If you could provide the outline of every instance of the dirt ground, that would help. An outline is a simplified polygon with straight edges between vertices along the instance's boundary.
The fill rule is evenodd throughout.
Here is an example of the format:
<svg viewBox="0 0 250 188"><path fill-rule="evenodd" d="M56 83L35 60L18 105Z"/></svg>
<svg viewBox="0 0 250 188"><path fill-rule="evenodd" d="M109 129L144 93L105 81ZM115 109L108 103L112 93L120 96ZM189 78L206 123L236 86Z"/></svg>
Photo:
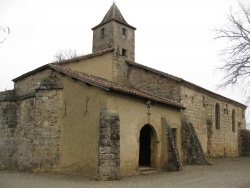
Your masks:
<svg viewBox="0 0 250 188"><path fill-rule="evenodd" d="M183 170L179 172L163 172L147 175L142 175L131 177L126 177L119 181L96 181L83 177L58 174L44 173L40 174L36 173L19 172L9 171L0 171L0 188L75 188L92 187L99 188L106 187L113 188L111 187L148 188L157 188L164 187L175 188L176 187L193 188L250 188L250 157L246 158L218 159L210 159L212 166L184 166Z"/></svg>

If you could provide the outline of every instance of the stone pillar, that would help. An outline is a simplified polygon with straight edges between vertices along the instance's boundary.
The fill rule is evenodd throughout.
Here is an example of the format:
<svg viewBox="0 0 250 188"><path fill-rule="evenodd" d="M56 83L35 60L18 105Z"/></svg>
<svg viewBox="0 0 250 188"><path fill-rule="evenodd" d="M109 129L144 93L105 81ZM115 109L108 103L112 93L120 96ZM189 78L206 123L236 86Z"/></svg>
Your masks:
<svg viewBox="0 0 250 188"><path fill-rule="evenodd" d="M99 157L98 155L99 165L98 172L100 181L101 180L114 180L119 179L120 171L120 125L119 116L116 112L108 111L102 111L100 115L100 128L99 149Z"/></svg>
<svg viewBox="0 0 250 188"><path fill-rule="evenodd" d="M207 154L209 157L213 155L212 150L212 141L213 131L212 126L213 128L212 121L211 119L207 119Z"/></svg>

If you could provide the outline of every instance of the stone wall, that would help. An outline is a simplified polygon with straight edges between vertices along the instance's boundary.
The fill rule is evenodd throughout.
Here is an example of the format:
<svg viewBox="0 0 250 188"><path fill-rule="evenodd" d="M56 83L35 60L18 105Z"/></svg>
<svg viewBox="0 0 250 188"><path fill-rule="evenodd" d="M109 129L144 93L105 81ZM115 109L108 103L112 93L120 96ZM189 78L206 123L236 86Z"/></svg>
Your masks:
<svg viewBox="0 0 250 188"><path fill-rule="evenodd" d="M35 124L34 119L34 107L33 109L34 96L32 97L20 100L17 101L17 125L14 131L14 143L16 147L12 160L15 167L16 168L20 170L24 170L31 171L32 167L33 147L33 141Z"/></svg>
<svg viewBox="0 0 250 188"><path fill-rule="evenodd" d="M193 84L180 79L176 79L169 76L164 76L164 73L157 73L157 70L152 70L149 68L145 68L141 65L131 62L127 63L128 68L120 68L126 72L129 85L154 94L177 102L181 102L186 108L183 112L183 115L187 116L194 127L203 149L206 154L212 157L237 156L238 154L238 130L246 127L244 114L245 112L245 106L217 94L211 92ZM220 107L220 128L219 130L215 128L215 106L217 102ZM232 130L232 111L235 110L235 131Z"/></svg>
<svg viewBox="0 0 250 188"><path fill-rule="evenodd" d="M40 80L41 75L35 77L34 75L31 82L25 81L28 85L23 88L19 85L18 90L8 91L0 93L0 169L15 169L28 171L47 170L56 169L59 161L60 131L61 102L62 94L61 86L57 78L53 75L41 76L45 79Z"/></svg>
<svg viewBox="0 0 250 188"><path fill-rule="evenodd" d="M193 124L202 145L204 152L211 157L219 157L238 156L238 130L245 127L244 108L234 103L229 100L219 96L213 96L209 93L201 90L186 87L182 87L181 98L181 102L187 109L184 110L183 113L189 120ZM220 107L220 129L216 129L215 124L215 106L217 102ZM232 130L232 111L235 110L235 120L236 124L235 131Z"/></svg>
<svg viewBox="0 0 250 188"><path fill-rule="evenodd" d="M14 137L14 133L16 126L16 112L17 104L15 100L15 94L13 90L8 91L0 92L0 169L12 169L12 160L13 154L15 150Z"/></svg>
<svg viewBox="0 0 250 188"><path fill-rule="evenodd" d="M1 169L15 169L27 171L48 170L54 169L58 166L59 159L60 123L59 119L61 104L60 98L61 96L60 91L54 90L44 90L36 93L35 96L17 100L17 102L5 101L7 102L1 102L1 124L0 134L1 136L0 148L1 152L0 159Z"/></svg>
<svg viewBox="0 0 250 188"><path fill-rule="evenodd" d="M17 147L15 152L13 156L13 161L16 165L17 169L21 170L36 171L40 171L56 169L59 161L60 124L61 98L61 90L41 90L37 91L36 95L32 97L18 101L17 115L18 119L17 126L15 132L15 143Z"/></svg>
<svg viewBox="0 0 250 188"><path fill-rule="evenodd" d="M100 129L99 150L99 178L103 180L111 180L118 179L120 175L120 125L119 116L117 113L108 111L102 111L100 115Z"/></svg>
<svg viewBox="0 0 250 188"><path fill-rule="evenodd" d="M152 73L141 68L138 68L134 66L130 66L129 73L128 77L130 85L131 86L156 95L162 97L172 100L176 102L179 102L180 96L180 85L177 80L176 82L175 80Z"/></svg>
<svg viewBox="0 0 250 188"><path fill-rule="evenodd" d="M131 28L117 22L112 21L107 23L106 24L96 28L93 31L93 43L92 52L95 53L105 49L112 48L114 48L116 52L120 55L122 55L122 50L125 49L126 53L124 57L128 60L133 61L135 60L135 38L134 29ZM122 30L124 29L126 30L126 34L124 35ZM102 29L104 32L103 36L102 33Z"/></svg>
<svg viewBox="0 0 250 188"><path fill-rule="evenodd" d="M239 154L242 156L250 156L250 130L239 130Z"/></svg>

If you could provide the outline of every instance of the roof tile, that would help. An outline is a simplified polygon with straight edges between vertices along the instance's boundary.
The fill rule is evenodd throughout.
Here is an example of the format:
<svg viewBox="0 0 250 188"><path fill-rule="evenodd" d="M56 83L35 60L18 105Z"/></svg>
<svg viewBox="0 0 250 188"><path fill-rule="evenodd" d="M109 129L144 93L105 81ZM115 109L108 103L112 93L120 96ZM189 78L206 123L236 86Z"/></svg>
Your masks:
<svg viewBox="0 0 250 188"><path fill-rule="evenodd" d="M101 22L101 23L96 26L92 28L92 30L111 21L115 21L119 23L123 24L133 29L137 29L136 28L128 24L122 15L120 11L114 2L113 4L110 8L108 12L106 14Z"/></svg>
<svg viewBox="0 0 250 188"><path fill-rule="evenodd" d="M109 91L125 93L126 94L131 95L156 102L163 104L172 106L178 108L185 109L185 107L180 104L170 100L156 96L152 94L146 92L129 86L119 84L115 82L109 81L105 79L91 75L84 73L72 70L71 69L56 65L50 64L49 63L49 67L55 70L74 78L84 82L101 88Z"/></svg>

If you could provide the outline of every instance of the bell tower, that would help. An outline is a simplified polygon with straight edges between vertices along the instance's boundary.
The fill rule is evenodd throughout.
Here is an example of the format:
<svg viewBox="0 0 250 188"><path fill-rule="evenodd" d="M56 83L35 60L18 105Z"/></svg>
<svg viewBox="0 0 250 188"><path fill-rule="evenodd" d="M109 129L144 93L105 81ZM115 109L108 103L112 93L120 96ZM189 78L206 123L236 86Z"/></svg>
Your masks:
<svg viewBox="0 0 250 188"><path fill-rule="evenodd" d="M126 60L135 61L135 32L136 28L128 24L122 15L115 3L113 3L109 10L104 17L100 24L92 28L93 32L93 42L92 51L93 53L109 48L114 48L116 53L125 58Z"/></svg>

